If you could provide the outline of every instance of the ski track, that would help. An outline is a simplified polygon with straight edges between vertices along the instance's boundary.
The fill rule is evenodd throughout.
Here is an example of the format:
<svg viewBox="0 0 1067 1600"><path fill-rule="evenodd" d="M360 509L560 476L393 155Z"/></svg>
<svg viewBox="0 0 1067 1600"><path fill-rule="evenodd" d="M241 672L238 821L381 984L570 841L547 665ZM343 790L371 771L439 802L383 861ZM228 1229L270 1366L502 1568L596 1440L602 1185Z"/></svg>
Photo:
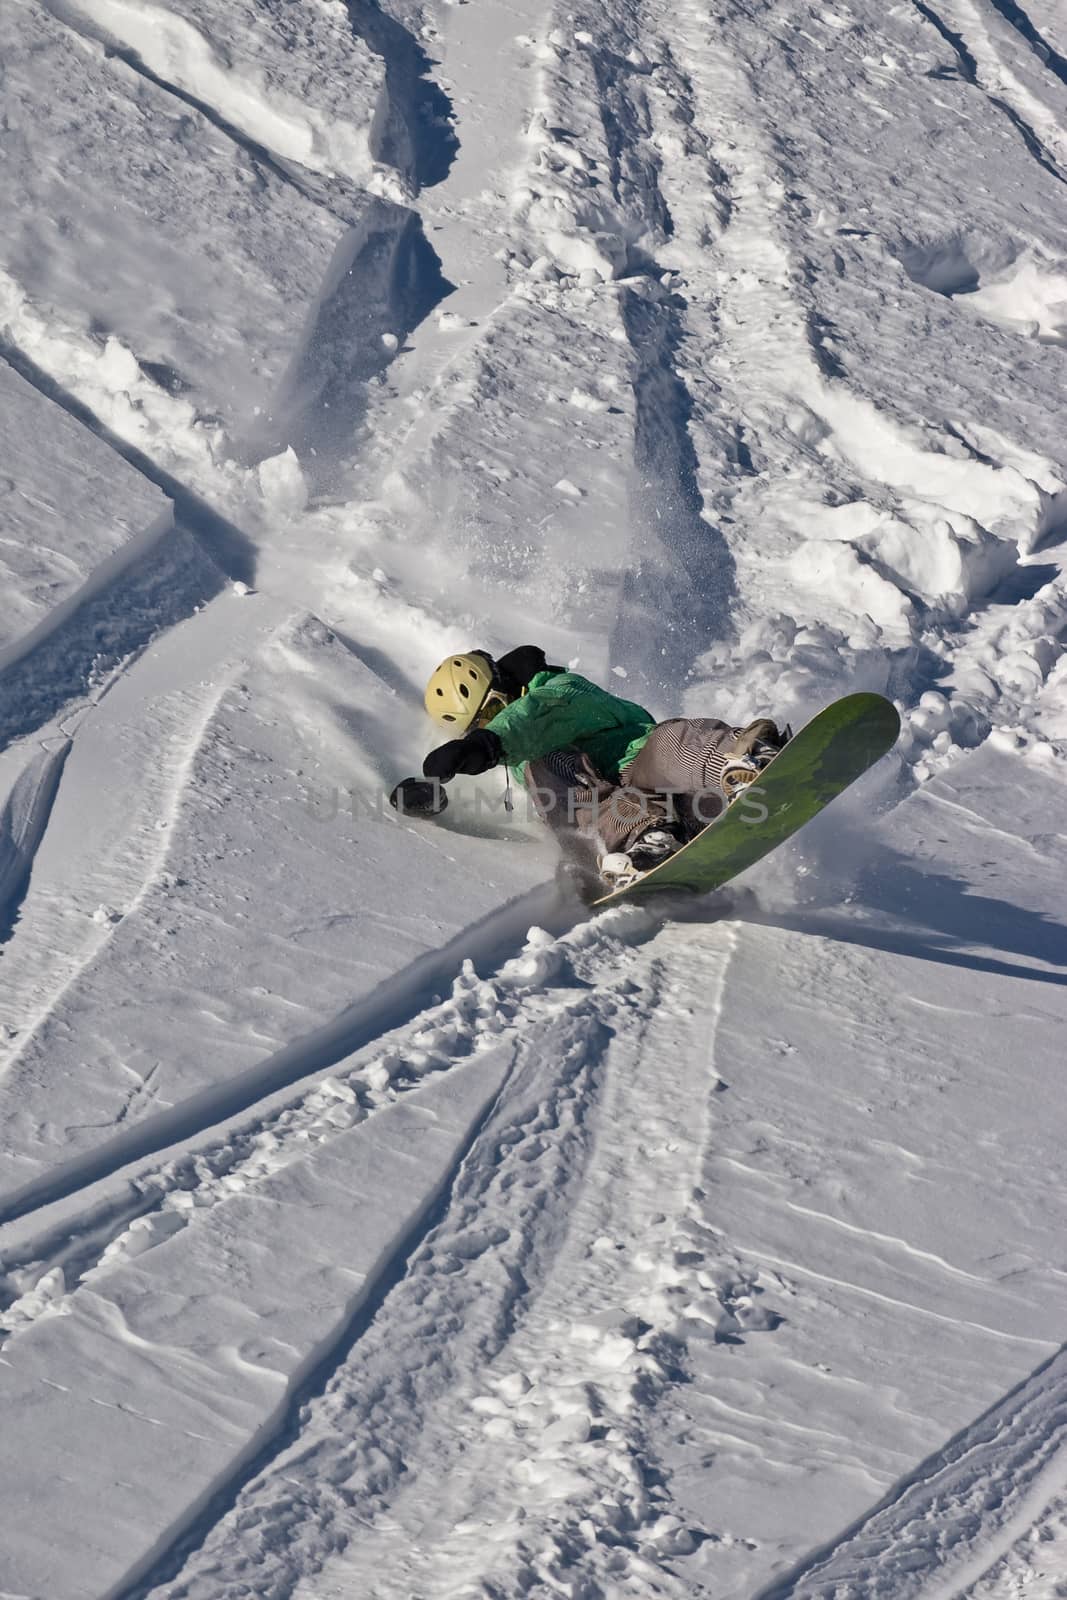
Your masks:
<svg viewBox="0 0 1067 1600"><path fill-rule="evenodd" d="M861 1593L873 1600L950 1600L989 1593L978 1581L1005 1556L1023 1531L1040 1523L1042 1511L1061 1496L1067 1477L1067 1352L1060 1350L1009 1394L894 1487L877 1508L828 1549L818 1552L790 1574L762 1590L756 1600L838 1600L845 1594Z"/></svg>
<svg viewBox="0 0 1067 1600"><path fill-rule="evenodd" d="M671 970L680 933L664 931L630 948L607 915L556 941L533 939L524 956L481 985L467 971L455 988L452 1014L477 1011L515 1031L516 1058L506 1091L468 1155L444 1209L357 1342L344 1351L321 1394L309 1398L275 1453L259 1462L223 1518L215 1508L196 1549L163 1565L151 1593L174 1597L239 1595L252 1572L262 1593L322 1594L314 1575L357 1536L351 1580L362 1594L454 1596L477 1563L492 1594L563 1581L610 1585L613 1594L682 1593L668 1563L701 1537L664 1513L640 1418L662 1387L682 1380L673 1328L680 1315L732 1327L751 1286L730 1264L690 1206L705 1135L680 1150L672 1131L709 1093L703 1062L666 1083L657 1069L660 1049L711 1029L731 943L729 926L713 932L697 959L709 999L694 1013ZM643 1129L642 1137L625 1153L597 1133L620 1115ZM500 1005L524 960L536 983L518 997L526 1018ZM639 1028L614 1038L614 1018L640 1018ZM230 1560L235 1533L243 1558Z"/></svg>
<svg viewBox="0 0 1067 1600"><path fill-rule="evenodd" d="M997 60L974 8L964 0L960 0L959 9L972 30L969 42L961 27L954 28L939 11L919 0L911 0L916 9L937 31L955 54L960 75L967 83L984 94L990 102L1014 127L1030 155L1048 174L1061 183L1067 184L1067 174L1045 142L1050 136L1059 142L1059 131L1052 115L1030 95ZM1030 119L1040 119L1045 126L1046 139L1039 136ZM997 93L986 82L991 75L995 78ZM1026 105L1027 116L1012 101Z"/></svg>
<svg viewBox="0 0 1067 1600"><path fill-rule="evenodd" d="M87 908L119 898L131 912L161 870L166 859L170 831L181 803L183 790L205 732L227 686L226 681L174 693L154 705L155 760L145 764L143 783L125 811L122 840L107 839L97 860L86 861L77 897ZM21 863L29 886L19 922L5 952L4 1038L13 1042L4 1059L5 1073L109 939L112 927L92 922L87 913L72 937L72 905L45 899L39 910L32 893L32 860ZM63 762L48 793L47 814L40 812L31 836L36 855L47 826L66 798L60 792L61 776L75 750L80 727L84 740L92 736L85 723L118 675L107 681L97 699L79 712L79 721L63 750Z"/></svg>
<svg viewBox="0 0 1067 1600"><path fill-rule="evenodd" d="M296 189L303 198L322 208L346 224L351 224L362 203L362 193L335 173L328 188L316 181L312 173L280 157L236 126L218 108L153 71L134 48L127 46L106 29L59 0L42 0L55 19L80 37L101 46L106 56L115 58L148 83L192 109L238 147L249 159L258 176L267 171L277 180Z"/></svg>
<svg viewBox="0 0 1067 1600"><path fill-rule="evenodd" d="M43 748L26 766L16 781L0 813L0 946L10 939L22 898L28 885L35 853L45 830L71 744L70 739L62 739L55 749Z"/></svg>
<svg viewBox="0 0 1067 1600"><path fill-rule="evenodd" d="M469 959L481 964L518 940L533 918L571 920L575 909L559 901L556 889L550 887L507 905L477 928L466 929L449 944L426 955L379 986L373 997L356 1003L311 1034L277 1050L254 1067L164 1111L146 1115L115 1138L105 1140L83 1155L55 1166L20 1189L9 1192L0 1206L0 1227L40 1211L116 1175L123 1168L173 1144L184 1143L253 1107L258 1101L339 1060L422 1009L430 993L451 982L458 968Z"/></svg>
<svg viewBox="0 0 1067 1600"><path fill-rule="evenodd" d="M993 7L1025 40L1044 67L1056 77L1061 84L1067 85L1067 59L1056 50L1040 32L1024 9L1010 0L990 0Z"/></svg>

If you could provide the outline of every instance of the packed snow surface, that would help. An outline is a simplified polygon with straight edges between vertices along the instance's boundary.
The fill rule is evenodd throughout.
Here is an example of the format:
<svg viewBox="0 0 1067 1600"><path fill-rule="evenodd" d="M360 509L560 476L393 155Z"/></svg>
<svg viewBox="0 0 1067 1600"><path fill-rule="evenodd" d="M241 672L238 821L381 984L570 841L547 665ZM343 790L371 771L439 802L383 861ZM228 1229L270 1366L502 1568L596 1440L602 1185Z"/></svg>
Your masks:
<svg viewBox="0 0 1067 1600"><path fill-rule="evenodd" d="M0 410L0 1407L0 1595L37 1600L425 1600L703 1596L713 1600L1050 1600L1067 1592L1067 922L1067 432L1067 24L1053 0L818 0L588 0L427 0L14 0L0 9ZM901 708L898 748L793 842L714 897L586 913L556 883L553 844L495 772L458 784L437 821L398 817L384 797L437 739L421 712L424 679L449 650L530 643L665 715L804 721L839 693L875 689Z"/></svg>

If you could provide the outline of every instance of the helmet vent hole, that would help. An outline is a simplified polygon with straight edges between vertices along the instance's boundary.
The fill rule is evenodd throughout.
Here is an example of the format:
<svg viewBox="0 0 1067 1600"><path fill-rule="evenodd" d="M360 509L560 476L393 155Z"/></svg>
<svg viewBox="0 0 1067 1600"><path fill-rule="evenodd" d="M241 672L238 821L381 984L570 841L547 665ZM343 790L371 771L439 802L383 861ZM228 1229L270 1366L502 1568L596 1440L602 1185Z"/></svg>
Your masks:
<svg viewBox="0 0 1067 1600"><path fill-rule="evenodd" d="M443 691L439 686L435 691L438 697L443 698Z"/></svg>
<svg viewBox="0 0 1067 1600"><path fill-rule="evenodd" d="M465 684L459 684L459 693L465 698L469 698L470 692Z"/></svg>
<svg viewBox="0 0 1067 1600"><path fill-rule="evenodd" d="M453 722L456 720L453 714L445 713L443 715L443 720L449 722Z"/></svg>

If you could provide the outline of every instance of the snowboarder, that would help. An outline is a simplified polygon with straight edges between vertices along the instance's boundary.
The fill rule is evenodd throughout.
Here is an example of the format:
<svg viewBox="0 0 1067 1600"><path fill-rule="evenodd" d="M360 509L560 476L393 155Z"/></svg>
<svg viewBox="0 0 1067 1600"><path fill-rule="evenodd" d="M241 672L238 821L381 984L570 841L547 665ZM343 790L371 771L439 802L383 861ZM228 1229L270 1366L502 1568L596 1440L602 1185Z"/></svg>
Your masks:
<svg viewBox="0 0 1067 1600"><path fill-rule="evenodd" d="M482 649L450 656L432 674L424 697L428 712L439 725L456 735L427 754L423 775L444 785L460 774L479 775L502 763L519 772L541 815L556 829L574 832L594 845L603 879L617 886L656 866L719 814L781 749L790 735L766 717L739 728L711 718L673 719L658 724L648 711L603 689L581 675L550 664L541 648L526 644L496 659ZM393 803L406 810L433 809L417 780L406 780L394 792Z"/></svg>

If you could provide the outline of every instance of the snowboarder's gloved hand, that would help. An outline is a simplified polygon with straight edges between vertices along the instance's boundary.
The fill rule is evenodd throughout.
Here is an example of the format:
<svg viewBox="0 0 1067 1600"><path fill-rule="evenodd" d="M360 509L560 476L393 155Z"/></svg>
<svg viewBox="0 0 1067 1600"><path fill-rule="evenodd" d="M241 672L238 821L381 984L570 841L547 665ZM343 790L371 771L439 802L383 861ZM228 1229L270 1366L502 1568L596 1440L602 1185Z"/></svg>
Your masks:
<svg viewBox="0 0 1067 1600"><path fill-rule="evenodd" d="M478 775L497 765L502 758L503 750L501 739L489 729L475 729L460 739L450 741L430 752L423 762L423 775L446 783L459 774Z"/></svg>

